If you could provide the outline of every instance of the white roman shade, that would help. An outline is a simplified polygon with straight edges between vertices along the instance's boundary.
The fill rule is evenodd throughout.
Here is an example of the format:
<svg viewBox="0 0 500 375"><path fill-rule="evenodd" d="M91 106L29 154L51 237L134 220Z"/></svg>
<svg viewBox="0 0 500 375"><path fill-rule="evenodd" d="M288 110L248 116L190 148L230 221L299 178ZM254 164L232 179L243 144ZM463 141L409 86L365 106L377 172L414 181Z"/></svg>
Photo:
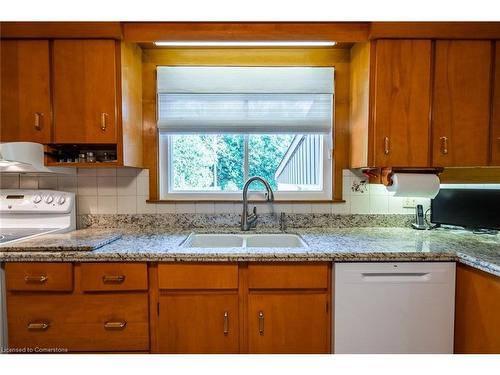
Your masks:
<svg viewBox="0 0 500 375"><path fill-rule="evenodd" d="M161 132L176 133L319 133L330 133L332 126L333 89L333 68L285 67L159 67L157 73L158 101L158 127Z"/></svg>

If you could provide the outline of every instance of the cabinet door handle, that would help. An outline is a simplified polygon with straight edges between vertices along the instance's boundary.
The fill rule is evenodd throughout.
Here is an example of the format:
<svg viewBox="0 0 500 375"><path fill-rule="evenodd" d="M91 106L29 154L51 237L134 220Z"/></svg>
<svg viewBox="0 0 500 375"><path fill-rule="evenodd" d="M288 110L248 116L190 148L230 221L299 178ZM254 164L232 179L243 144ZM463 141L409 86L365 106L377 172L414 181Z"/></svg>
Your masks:
<svg viewBox="0 0 500 375"><path fill-rule="evenodd" d="M107 118L108 114L106 113L101 113L101 129L103 132L106 131L107 127Z"/></svg>
<svg viewBox="0 0 500 375"><path fill-rule="evenodd" d="M104 327L107 329L123 329L126 327L127 323L126 321L108 321L104 323Z"/></svg>
<svg viewBox="0 0 500 375"><path fill-rule="evenodd" d="M259 333L260 335L264 335L264 313L261 311L260 310L258 315L259 323Z"/></svg>
<svg viewBox="0 0 500 375"><path fill-rule="evenodd" d="M39 330L37 331L43 330L47 330L49 327L49 322L48 322L42 321L44 322L29 322L27 326L27 329L30 330Z"/></svg>
<svg viewBox="0 0 500 375"><path fill-rule="evenodd" d="M227 311L226 312L225 310L224 315L223 332L225 336L227 336L229 332L229 315Z"/></svg>
<svg viewBox="0 0 500 375"><path fill-rule="evenodd" d="M41 284L45 283L48 279L48 277L44 275L34 276L29 276L29 275L24 278L26 283L32 283Z"/></svg>
<svg viewBox="0 0 500 375"><path fill-rule="evenodd" d="M390 142L389 137L384 137L384 154L387 155L389 154L390 150Z"/></svg>
<svg viewBox="0 0 500 375"><path fill-rule="evenodd" d="M43 113L39 112L35 112L34 115L34 129L38 131L41 131L42 129L41 123L41 119L43 115Z"/></svg>
<svg viewBox="0 0 500 375"><path fill-rule="evenodd" d="M442 136L441 138L440 136L441 146L441 153L444 155L448 154L448 137L444 136Z"/></svg>
<svg viewBox="0 0 500 375"><path fill-rule="evenodd" d="M120 284L124 282L126 278L126 276L124 275L105 275L102 277L103 283L113 283Z"/></svg>

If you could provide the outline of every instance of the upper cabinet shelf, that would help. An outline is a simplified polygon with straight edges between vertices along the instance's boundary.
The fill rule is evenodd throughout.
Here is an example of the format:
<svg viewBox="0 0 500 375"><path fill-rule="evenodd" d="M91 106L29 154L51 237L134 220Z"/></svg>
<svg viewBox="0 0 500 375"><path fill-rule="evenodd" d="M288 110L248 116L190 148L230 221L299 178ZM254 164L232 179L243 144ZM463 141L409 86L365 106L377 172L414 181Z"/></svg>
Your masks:
<svg viewBox="0 0 500 375"><path fill-rule="evenodd" d="M2 84L1 88L2 124L1 141L32 141L50 145L56 148L66 145L113 145L117 152L116 165L140 167L142 163L142 51L137 45L106 39L57 39L55 40L2 40L1 66Z"/></svg>
<svg viewBox="0 0 500 375"><path fill-rule="evenodd" d="M354 45L351 55L351 167L468 167L500 165L500 146L495 143L495 134L500 133L499 119L500 105L498 82L500 73L498 61L494 74L497 82L493 91L492 70L494 43L489 41L461 41L412 39L382 40ZM493 106L493 118L489 113Z"/></svg>

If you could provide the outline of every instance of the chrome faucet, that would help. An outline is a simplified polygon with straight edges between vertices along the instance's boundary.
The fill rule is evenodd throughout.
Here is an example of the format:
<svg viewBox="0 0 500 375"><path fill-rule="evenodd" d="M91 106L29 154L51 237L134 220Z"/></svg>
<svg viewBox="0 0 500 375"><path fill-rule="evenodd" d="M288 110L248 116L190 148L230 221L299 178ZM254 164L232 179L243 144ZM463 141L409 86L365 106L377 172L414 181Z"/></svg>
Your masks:
<svg viewBox="0 0 500 375"><path fill-rule="evenodd" d="M241 231L248 231L256 226L257 215L257 211L255 205L253 209L252 214L248 215L248 189L250 184L254 181L258 181L262 183L265 187L267 191L266 194L267 202L271 202L274 201L274 195L271 186L263 177L255 176L248 179L245 184L243 190L243 210L241 218Z"/></svg>

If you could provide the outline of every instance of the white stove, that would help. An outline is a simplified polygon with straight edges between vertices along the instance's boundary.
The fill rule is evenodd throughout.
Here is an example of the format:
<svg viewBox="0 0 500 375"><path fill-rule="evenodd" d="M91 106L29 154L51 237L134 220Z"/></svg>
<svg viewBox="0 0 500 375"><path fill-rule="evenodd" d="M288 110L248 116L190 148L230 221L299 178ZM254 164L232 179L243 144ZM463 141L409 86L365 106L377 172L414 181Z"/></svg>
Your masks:
<svg viewBox="0 0 500 375"><path fill-rule="evenodd" d="M8 189L10 190L0 190L0 252L2 246L50 233L61 233L71 231L76 228L75 207L75 193L47 190ZM3 268L0 263L0 354L7 346L6 322L4 318L6 316L5 309L5 299L4 276Z"/></svg>
<svg viewBox="0 0 500 375"><path fill-rule="evenodd" d="M75 207L75 197L74 193L49 190L39 190L10 189L6 190L0 190L0 248L4 245L23 240L50 233L61 233L71 231L76 228Z"/></svg>

